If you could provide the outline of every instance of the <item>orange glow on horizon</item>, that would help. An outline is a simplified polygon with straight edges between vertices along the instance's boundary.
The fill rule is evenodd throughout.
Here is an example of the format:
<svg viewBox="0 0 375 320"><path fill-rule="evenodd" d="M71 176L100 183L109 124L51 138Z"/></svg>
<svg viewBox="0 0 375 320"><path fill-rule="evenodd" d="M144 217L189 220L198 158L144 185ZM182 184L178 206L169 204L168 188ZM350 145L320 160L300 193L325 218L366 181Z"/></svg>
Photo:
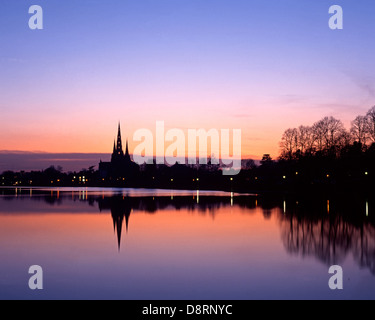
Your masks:
<svg viewBox="0 0 375 320"><path fill-rule="evenodd" d="M107 132L102 132L97 131L89 134L79 133L67 133L63 135L57 135L36 136L31 133L19 133L8 138L0 142L0 150L16 152L55 153L61 153L65 154L74 153L104 153L111 154L113 150L114 133L111 137ZM252 158L253 159L261 159L263 154L271 154L272 157L277 157L279 154L278 139L262 141L251 141L250 133L242 131L242 159ZM125 139L129 138L129 151L132 155L135 147L141 143L132 140L133 134L127 130L126 135L123 131L123 145ZM232 137L230 137L230 143L229 150L231 156L233 150ZM154 156L161 156L156 153L156 139L154 136ZM186 133L185 154L188 156L187 134ZM165 142L165 149L174 142ZM208 156L210 153L210 144L208 140ZM216 157L218 152L213 151Z"/></svg>

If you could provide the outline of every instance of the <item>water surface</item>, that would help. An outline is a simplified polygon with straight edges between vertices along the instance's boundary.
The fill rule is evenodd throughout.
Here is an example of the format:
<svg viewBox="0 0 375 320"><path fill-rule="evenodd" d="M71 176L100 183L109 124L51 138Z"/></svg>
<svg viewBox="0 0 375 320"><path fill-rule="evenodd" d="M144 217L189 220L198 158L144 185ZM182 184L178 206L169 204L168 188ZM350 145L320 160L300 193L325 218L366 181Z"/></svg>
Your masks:
<svg viewBox="0 0 375 320"><path fill-rule="evenodd" d="M327 199L298 199L291 197L244 195L218 192L158 190L103 189L74 189L19 188L0 190L0 299L264 299L375 299L375 201L370 199L347 198ZM334 264L342 265L344 272L344 291L331 291L328 286L328 268ZM28 288L28 268L32 265L41 265L44 273L44 290L33 291Z"/></svg>

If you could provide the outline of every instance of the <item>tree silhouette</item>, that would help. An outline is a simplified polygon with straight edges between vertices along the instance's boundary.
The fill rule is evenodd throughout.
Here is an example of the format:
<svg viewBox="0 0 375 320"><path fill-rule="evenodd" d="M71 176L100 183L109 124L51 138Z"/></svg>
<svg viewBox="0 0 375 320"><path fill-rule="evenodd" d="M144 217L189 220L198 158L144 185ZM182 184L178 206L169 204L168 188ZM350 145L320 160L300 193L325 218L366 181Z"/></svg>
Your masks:
<svg viewBox="0 0 375 320"><path fill-rule="evenodd" d="M370 139L369 134L369 118L365 116L358 116L352 121L352 125L350 131L351 138L355 141L363 145L366 145L367 141Z"/></svg>

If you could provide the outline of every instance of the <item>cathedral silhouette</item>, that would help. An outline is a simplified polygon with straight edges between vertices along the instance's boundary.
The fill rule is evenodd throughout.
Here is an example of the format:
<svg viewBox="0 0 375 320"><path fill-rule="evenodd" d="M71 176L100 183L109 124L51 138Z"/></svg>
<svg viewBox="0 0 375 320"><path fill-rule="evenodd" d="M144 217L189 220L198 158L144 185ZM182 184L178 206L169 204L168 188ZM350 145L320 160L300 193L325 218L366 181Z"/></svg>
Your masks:
<svg viewBox="0 0 375 320"><path fill-rule="evenodd" d="M99 172L100 178L114 182L124 182L133 181L138 175L140 170L139 165L134 162L131 158L129 152L128 144L128 140L126 140L126 148L124 153L123 149L120 122L118 128L117 140L114 141L113 150L110 162L104 162L100 161L99 166Z"/></svg>

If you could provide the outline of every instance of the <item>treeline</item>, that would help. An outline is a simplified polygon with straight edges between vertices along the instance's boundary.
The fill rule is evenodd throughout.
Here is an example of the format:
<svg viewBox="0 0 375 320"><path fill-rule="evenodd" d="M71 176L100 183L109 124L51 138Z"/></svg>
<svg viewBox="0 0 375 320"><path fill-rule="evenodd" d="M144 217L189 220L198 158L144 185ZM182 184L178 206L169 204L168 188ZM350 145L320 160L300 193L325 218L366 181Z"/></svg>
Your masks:
<svg viewBox="0 0 375 320"><path fill-rule="evenodd" d="M98 175L93 166L78 172L63 172L63 168L59 166L51 166L44 170L27 172L23 171L18 172L8 171L3 172L0 176L0 186L12 186L16 187L29 186L49 186L53 187L57 186L86 186L90 182L94 182L97 178Z"/></svg>
<svg viewBox="0 0 375 320"><path fill-rule="evenodd" d="M210 189L215 190L226 189L230 186L229 182L234 182L224 175L217 165L203 165L194 167L178 164L171 166L150 164L152 165L142 166L142 170L138 170L134 173L124 176L110 176L105 178L100 175L100 172L92 167L76 172L63 172L62 168L53 166L41 171L22 172L5 171L0 176L0 186L25 187L39 187L43 186L54 187L110 187L133 188L152 188L175 189Z"/></svg>
<svg viewBox="0 0 375 320"><path fill-rule="evenodd" d="M282 136L281 145L281 154L280 159L287 160L299 159L304 156L327 155L341 157L343 152L346 153L351 146L361 146L362 151L366 151L375 141L375 106L368 111L366 115L362 115L358 116L352 121L350 130L347 130L341 120L336 119L333 117L326 117L310 126L301 126L297 128L287 129Z"/></svg>
<svg viewBox="0 0 375 320"><path fill-rule="evenodd" d="M193 167L177 164L171 167L163 165L147 165L131 177L122 177L104 178L92 167L83 171L65 173L59 168L51 167L43 171L35 172L4 172L0 177L0 186L66 186L119 187L150 188L218 190L259 193L275 192L288 193L302 193L329 192L333 193L342 192L371 193L375 188L375 105L364 115L356 117L352 122L348 131L341 121L332 117L326 117L310 126L301 126L297 128L287 129L282 136L280 156L276 161L266 154L258 166L251 160L242 160L242 171L236 176L223 176L220 168L209 164Z"/></svg>
<svg viewBox="0 0 375 320"><path fill-rule="evenodd" d="M326 117L310 126L303 126L285 130L280 143L281 149L279 160L271 169L279 176L283 176L283 190L316 190L368 192L375 187L375 105L364 115L357 116L351 123L351 128L347 130L341 120L330 117Z"/></svg>

